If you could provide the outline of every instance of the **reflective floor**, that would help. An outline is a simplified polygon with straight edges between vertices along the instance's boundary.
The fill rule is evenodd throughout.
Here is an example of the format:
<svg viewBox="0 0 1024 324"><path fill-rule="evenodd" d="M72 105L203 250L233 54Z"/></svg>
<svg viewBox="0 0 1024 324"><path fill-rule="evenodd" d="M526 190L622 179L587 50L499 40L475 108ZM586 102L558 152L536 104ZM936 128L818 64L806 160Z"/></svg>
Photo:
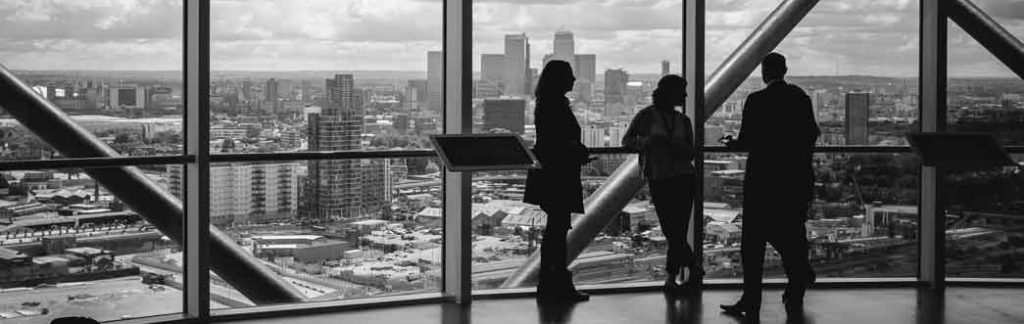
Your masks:
<svg viewBox="0 0 1024 324"><path fill-rule="evenodd" d="M719 304L733 302L740 293L732 290L708 290L699 298L666 298L661 292L627 293L594 295L591 301L570 306L551 306L539 305L531 298L520 298L477 300L468 308L450 304L433 304L337 313L250 320L245 323L525 323L742 323L746 321L721 314L718 308ZM801 318L787 318L779 297L781 290L766 290L760 323L816 323L821 324L844 323L860 324L875 323L963 323L976 324L999 323L1024 323L1024 289L958 288L946 288L944 295L924 289L903 288L841 289L822 289L809 292L806 299L807 313Z"/></svg>

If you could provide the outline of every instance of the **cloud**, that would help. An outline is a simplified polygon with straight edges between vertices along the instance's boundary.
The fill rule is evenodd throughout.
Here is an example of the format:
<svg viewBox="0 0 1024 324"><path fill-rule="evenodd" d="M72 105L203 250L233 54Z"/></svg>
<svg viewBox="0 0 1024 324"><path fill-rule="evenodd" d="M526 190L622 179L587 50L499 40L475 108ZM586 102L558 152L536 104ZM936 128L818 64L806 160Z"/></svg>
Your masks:
<svg viewBox="0 0 1024 324"><path fill-rule="evenodd" d="M443 6L441 0L212 0L212 64L214 69L278 70L352 70L356 69L425 70L427 50L441 50ZM181 69L182 0L8 0L0 2L0 62L17 69ZM597 54L599 70L622 67L634 73L657 72L661 59L669 59L677 71L681 61L683 0L475 0L473 7L474 66L479 66L479 53L503 53L504 34L526 33L531 41L531 62L538 68L544 54L551 52L553 33L561 29L575 32L577 52ZM871 74L901 76L917 76L918 0L848 0L820 2L777 49L787 54L797 74ZM707 2L706 25L706 70L714 70L782 0L716 0ZM1006 70L971 39L950 29L950 73L1006 75ZM978 3L1016 36L1024 35L1024 5L1018 0L986 0Z"/></svg>

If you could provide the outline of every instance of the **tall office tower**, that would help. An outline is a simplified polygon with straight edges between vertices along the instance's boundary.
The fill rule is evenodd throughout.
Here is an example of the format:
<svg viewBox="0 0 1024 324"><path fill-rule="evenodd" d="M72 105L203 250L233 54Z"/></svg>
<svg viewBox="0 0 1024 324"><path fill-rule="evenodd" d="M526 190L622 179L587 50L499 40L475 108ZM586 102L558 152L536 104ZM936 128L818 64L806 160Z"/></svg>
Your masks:
<svg viewBox="0 0 1024 324"><path fill-rule="evenodd" d="M505 35L505 63L504 84L505 93L513 95L524 95L529 93L529 89L532 82L529 70L529 40L525 34Z"/></svg>
<svg viewBox="0 0 1024 324"><path fill-rule="evenodd" d="M542 64L541 66L542 68L547 65L550 61L554 59L554 54L552 54L548 53L550 54L545 54L542 58Z"/></svg>
<svg viewBox="0 0 1024 324"><path fill-rule="evenodd" d="M850 92L845 94L846 115L845 119L846 137L846 145L868 145L868 127L870 100L870 93L866 92Z"/></svg>
<svg viewBox="0 0 1024 324"><path fill-rule="evenodd" d="M606 104L623 104L625 101L625 97L627 90L627 84L629 81L629 75L624 69L609 69L605 71L604 81L605 101Z"/></svg>
<svg viewBox="0 0 1024 324"><path fill-rule="evenodd" d="M662 60L661 63L661 76L665 76L669 74L670 74L670 62L667 60Z"/></svg>
<svg viewBox="0 0 1024 324"><path fill-rule="evenodd" d="M247 78L242 81L242 85L241 87L242 91L242 95L245 100L247 100L251 97L252 91L252 87L253 83L252 80Z"/></svg>
<svg viewBox="0 0 1024 324"><path fill-rule="evenodd" d="M428 80L419 79L421 80L408 80L407 91L405 101L410 103L423 104L427 103L428 97Z"/></svg>
<svg viewBox="0 0 1024 324"><path fill-rule="evenodd" d="M323 219L341 219L362 216L361 169L360 160L322 160L309 162L307 181L305 210L301 217ZM351 74L338 74L335 78L326 80L326 94L320 114L309 114L309 137L308 147L310 151L348 151L361 149L360 138L362 131L363 111L354 105L354 80Z"/></svg>
<svg viewBox="0 0 1024 324"><path fill-rule="evenodd" d="M569 63L575 71L575 57L574 36L572 32L568 31L557 31L554 36L553 45L553 59L565 61Z"/></svg>
<svg viewBox="0 0 1024 324"><path fill-rule="evenodd" d="M481 80L486 80L494 82L501 82L505 71L505 55L501 54L481 54Z"/></svg>
<svg viewBox="0 0 1024 324"><path fill-rule="evenodd" d="M574 70L577 78L576 91L580 100L586 102L590 102L593 96L593 91L596 80L596 54L576 54L574 58L575 63Z"/></svg>
<svg viewBox="0 0 1024 324"><path fill-rule="evenodd" d="M525 115L526 101L522 99L486 99L483 104L484 110L484 130L490 130L498 128L507 130L514 133L522 135L525 129Z"/></svg>
<svg viewBox="0 0 1024 324"><path fill-rule="evenodd" d="M279 83L276 79L272 78L266 81L265 90L264 88L265 101L272 101L270 102L276 101L279 97Z"/></svg>
<svg viewBox="0 0 1024 324"><path fill-rule="evenodd" d="M443 86L443 54L439 51L428 51L428 77L427 81L428 109L431 111L439 113L443 111L442 103L443 104L442 92Z"/></svg>
<svg viewBox="0 0 1024 324"><path fill-rule="evenodd" d="M298 208L298 172L299 166L297 162L276 162L272 163L262 162L235 162L237 163L211 165L209 174L210 186L210 222L215 225L239 224L277 219L293 219ZM184 172L181 164L167 166L170 193L180 197L183 192Z"/></svg>

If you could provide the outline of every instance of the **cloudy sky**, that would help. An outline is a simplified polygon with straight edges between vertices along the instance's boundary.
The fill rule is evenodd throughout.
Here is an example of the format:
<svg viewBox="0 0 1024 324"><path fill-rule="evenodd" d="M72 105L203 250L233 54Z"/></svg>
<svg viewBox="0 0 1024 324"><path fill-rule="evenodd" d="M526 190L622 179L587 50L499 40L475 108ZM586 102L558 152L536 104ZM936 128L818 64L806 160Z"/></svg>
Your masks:
<svg viewBox="0 0 1024 324"><path fill-rule="evenodd" d="M212 69L221 70L426 70L426 51L441 49L442 6L440 0L214 0L212 7ZM0 65L21 69L178 70L181 64L182 0L5 0L0 3ZM526 33L531 40L533 66L538 66L542 56L551 51L553 33L558 30L574 31L578 53L597 53L599 70L622 67L634 73L658 72L660 60L669 59L677 72L681 56L681 0L478 0L474 6L474 61L483 53L502 53L504 34ZM918 0L823 0L777 50L789 56L794 74L809 75L857 74L916 77L918 44ZM707 18L707 67L710 73L781 0L709 0ZM956 26L950 25L950 75L977 76L1012 76L1008 71ZM1024 0L974 0L1017 36L1024 37Z"/></svg>

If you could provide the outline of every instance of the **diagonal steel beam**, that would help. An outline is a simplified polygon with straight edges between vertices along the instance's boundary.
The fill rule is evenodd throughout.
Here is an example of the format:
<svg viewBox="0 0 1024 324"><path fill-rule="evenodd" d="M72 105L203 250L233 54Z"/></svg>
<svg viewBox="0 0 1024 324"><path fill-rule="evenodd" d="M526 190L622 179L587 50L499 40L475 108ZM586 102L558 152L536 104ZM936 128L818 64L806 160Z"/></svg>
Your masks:
<svg viewBox="0 0 1024 324"><path fill-rule="evenodd" d="M951 19L984 47L1020 78L1024 81L1024 44L969 0L950 0L948 14Z"/></svg>
<svg viewBox="0 0 1024 324"><path fill-rule="evenodd" d="M763 57L776 47L795 27L818 2L818 0L786 0L779 5L733 53L720 66L711 76L705 87L705 116L711 116L714 112L749 76L758 65ZM586 213L574 222L567 238L569 259L574 260L593 239L645 184L640 177L636 156L626 160L585 202ZM503 288L518 287L535 280L540 266L539 251L535 251L502 285Z"/></svg>
<svg viewBox="0 0 1024 324"><path fill-rule="evenodd" d="M0 106L23 125L65 156L70 158L119 157L118 153L75 122L59 108L37 94L26 84L22 82L4 66L0 64ZM184 211L181 201L161 188L135 167L115 167L111 168L88 168L83 171L105 187L163 233L180 244L183 242L182 227ZM258 304L265 304L303 301L304 297L299 291L264 267L226 234L210 226L210 256L212 269L248 298Z"/></svg>

